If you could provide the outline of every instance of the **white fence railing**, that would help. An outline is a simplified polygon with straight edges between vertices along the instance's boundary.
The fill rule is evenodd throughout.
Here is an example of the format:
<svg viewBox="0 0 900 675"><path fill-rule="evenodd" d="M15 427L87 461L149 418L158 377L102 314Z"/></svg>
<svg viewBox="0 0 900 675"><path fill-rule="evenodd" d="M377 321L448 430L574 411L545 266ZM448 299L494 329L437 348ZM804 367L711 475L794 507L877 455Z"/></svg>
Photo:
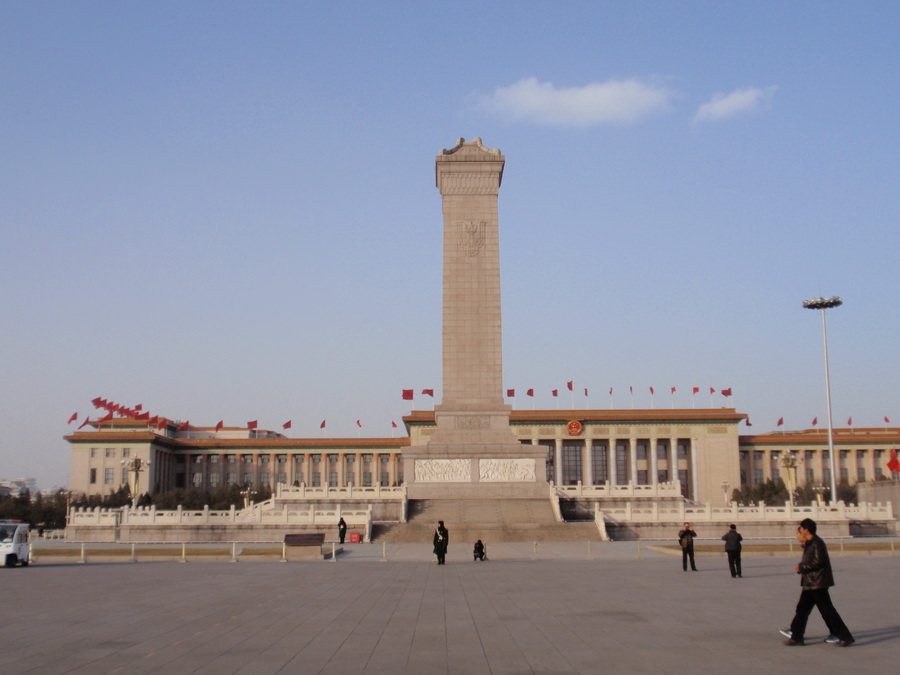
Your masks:
<svg viewBox="0 0 900 675"><path fill-rule="evenodd" d="M610 485L609 481L600 485L583 485L580 481L575 485L557 485L550 483L551 494L563 498L583 497L594 498L644 498L648 499L661 498L682 498L680 481L674 481L648 485L639 485L632 483L620 485Z"/></svg>
<svg viewBox="0 0 900 675"><path fill-rule="evenodd" d="M281 509L266 510L250 509L238 510L234 507L228 510L211 510L207 507L199 511L185 510L180 506L173 510L158 510L153 506L147 507L112 509L87 509L71 508L68 517L68 525L74 527L160 526L200 526L236 524L260 524L278 526L305 526L324 525L335 526L342 516L349 527L364 527L368 532L372 519L372 507L349 509L338 507L324 509L313 506L300 510L285 505Z"/></svg>
<svg viewBox="0 0 900 675"><path fill-rule="evenodd" d="M276 487L274 499L352 499L372 501L396 501L405 500L407 492L405 485L393 487L372 486L368 487L362 487L350 485L343 487L331 487L327 486L311 487L305 485L295 486L279 483Z"/></svg>
<svg viewBox="0 0 900 675"><path fill-rule="evenodd" d="M811 518L818 521L877 520L894 520L892 503L848 505L840 502L824 505L794 506L788 501L782 506L767 506L762 502L754 506L743 506L733 502L728 507L691 506L682 502L670 505L656 503L636 504L630 502L620 507L603 507L602 512L606 519L618 522L664 522L668 523L729 521L734 522L784 522Z"/></svg>

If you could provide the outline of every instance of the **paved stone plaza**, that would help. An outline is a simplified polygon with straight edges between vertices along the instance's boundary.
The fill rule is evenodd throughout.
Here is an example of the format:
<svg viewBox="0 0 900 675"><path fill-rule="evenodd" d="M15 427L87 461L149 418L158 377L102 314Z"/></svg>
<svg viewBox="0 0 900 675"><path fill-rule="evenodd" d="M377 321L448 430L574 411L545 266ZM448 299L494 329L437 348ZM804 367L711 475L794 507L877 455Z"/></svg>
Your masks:
<svg viewBox="0 0 900 675"><path fill-rule="evenodd" d="M822 644L826 628L816 612L810 620L807 647L785 648L776 630L788 624L800 590L793 557L744 557L744 579L730 579L723 557L698 557L698 573L682 573L680 557L639 549L634 541L604 544L498 545L489 546L490 562L472 563L469 544L451 544L446 567L431 564L430 544L390 546L384 563L380 545L349 545L336 562L192 562L38 563L27 568L1 569L3 673L460 673L708 673L895 672L900 645L900 557L832 555L838 585L832 592L836 604L858 641L847 650Z"/></svg>

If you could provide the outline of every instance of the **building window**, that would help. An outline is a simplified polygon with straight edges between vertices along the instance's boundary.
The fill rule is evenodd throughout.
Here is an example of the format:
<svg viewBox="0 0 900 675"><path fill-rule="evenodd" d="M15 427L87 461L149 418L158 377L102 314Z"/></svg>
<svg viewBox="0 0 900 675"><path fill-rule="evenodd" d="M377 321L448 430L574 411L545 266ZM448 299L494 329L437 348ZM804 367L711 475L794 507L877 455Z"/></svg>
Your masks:
<svg viewBox="0 0 900 675"><path fill-rule="evenodd" d="M203 462L203 456L198 454L199 455L194 455L192 459L194 464L202 464Z"/></svg>
<svg viewBox="0 0 900 675"><path fill-rule="evenodd" d="M648 485L648 471L644 469L640 469L636 472L637 474L637 485Z"/></svg>
<svg viewBox="0 0 900 675"><path fill-rule="evenodd" d="M260 475L260 483L259 481L260 486L268 486L270 483L270 474L267 472L262 472Z"/></svg>
<svg viewBox="0 0 900 675"><path fill-rule="evenodd" d="M283 484L287 483L287 474L284 472L279 472L277 475L277 479L278 483Z"/></svg>
<svg viewBox="0 0 900 675"><path fill-rule="evenodd" d="M219 487L220 483L220 473L211 473L209 476L209 485L211 488L215 488Z"/></svg>
<svg viewBox="0 0 900 675"><path fill-rule="evenodd" d="M126 458L130 457L130 448L123 448L122 451L122 458Z"/></svg>
<svg viewBox="0 0 900 675"><path fill-rule="evenodd" d="M562 449L562 480L561 484L568 485L576 485L582 477L582 449L583 447L581 443L564 443Z"/></svg>
<svg viewBox="0 0 900 675"><path fill-rule="evenodd" d="M681 460L687 459L687 448L685 444L679 443L677 446L677 458Z"/></svg>
<svg viewBox="0 0 900 675"><path fill-rule="evenodd" d="M764 481L764 470L758 467L754 469L754 485L761 485Z"/></svg>
<svg viewBox="0 0 900 675"><path fill-rule="evenodd" d="M106 448L105 451L105 457L108 458L114 458L115 456L115 449L113 448Z"/></svg>
<svg viewBox="0 0 900 675"><path fill-rule="evenodd" d="M321 455L317 454L313 454L315 455L311 455L311 461L315 464L319 464L321 461Z"/></svg>
<svg viewBox="0 0 900 675"><path fill-rule="evenodd" d="M302 471L296 471L295 474L295 479L294 484L298 486L301 484L305 484L304 477L304 475Z"/></svg>
<svg viewBox="0 0 900 675"><path fill-rule="evenodd" d="M865 482L866 480L866 471L864 467L858 467L857 470L857 482Z"/></svg>
<svg viewBox="0 0 900 675"><path fill-rule="evenodd" d="M594 485L601 485L606 483L609 479L608 472L608 461L607 448L606 444L594 444L592 448L592 477Z"/></svg>
<svg viewBox="0 0 900 675"><path fill-rule="evenodd" d="M104 471L104 484L110 485L114 483L114 469L110 468L106 468Z"/></svg>
<svg viewBox="0 0 900 675"><path fill-rule="evenodd" d="M89 471L89 483L92 484L96 484L97 480L97 469L92 467Z"/></svg>
<svg viewBox="0 0 900 675"><path fill-rule="evenodd" d="M249 487L253 486L253 477L251 473L245 473L243 477L243 482L244 486Z"/></svg>
<svg viewBox="0 0 900 675"><path fill-rule="evenodd" d="M345 456L345 460L348 465L352 465L355 461L355 456L351 454Z"/></svg>
<svg viewBox="0 0 900 675"><path fill-rule="evenodd" d="M330 454L329 453L328 458L329 463L334 464L338 463L338 455L336 454Z"/></svg>
<svg viewBox="0 0 900 675"><path fill-rule="evenodd" d="M841 467L839 470L840 482L845 483L849 482L849 473L847 467Z"/></svg>
<svg viewBox="0 0 900 675"><path fill-rule="evenodd" d="M371 471L363 471L363 487L372 487L372 475Z"/></svg>
<svg viewBox="0 0 900 675"><path fill-rule="evenodd" d="M285 454L281 454L277 455L277 462L280 464L285 464L287 461L287 455Z"/></svg>
<svg viewBox="0 0 900 675"><path fill-rule="evenodd" d="M123 485L127 485L129 482L129 471L127 467L123 467L121 470L121 481L120 481Z"/></svg>
<svg viewBox="0 0 900 675"><path fill-rule="evenodd" d="M647 446L643 443L638 443L636 447L636 460L647 460Z"/></svg>
<svg viewBox="0 0 900 675"><path fill-rule="evenodd" d="M93 447L95 448L90 448L90 458L96 458L98 450L98 448Z"/></svg>
<svg viewBox="0 0 900 675"><path fill-rule="evenodd" d="M294 455L294 459L295 463L302 464L304 461L304 455L300 454Z"/></svg>
<svg viewBox="0 0 900 675"><path fill-rule="evenodd" d="M616 447L616 483L619 485L624 485L629 482L628 469L628 448L623 444L618 444Z"/></svg>
<svg viewBox="0 0 900 675"><path fill-rule="evenodd" d="M690 493L689 472L683 468L678 471L679 480L681 485L681 489L682 495L686 498L690 498Z"/></svg>
<svg viewBox="0 0 900 675"><path fill-rule="evenodd" d="M203 480L203 474L200 472L193 472L192 475L192 483L193 487L198 488L202 486Z"/></svg>
<svg viewBox="0 0 900 675"><path fill-rule="evenodd" d="M363 462L366 464L370 464L372 461L372 457L374 457L370 454L364 454L363 457Z"/></svg>
<svg viewBox="0 0 900 675"><path fill-rule="evenodd" d="M814 461L815 455L815 451L813 450L806 450L805 453L805 460L806 462L810 462Z"/></svg>
<svg viewBox="0 0 900 675"><path fill-rule="evenodd" d="M348 485L353 485L355 484L354 479L354 473L351 471L346 471L345 476L346 476L346 480Z"/></svg>
<svg viewBox="0 0 900 675"><path fill-rule="evenodd" d="M235 464L237 460L236 455L232 454L228 454L227 456L226 454L226 463L231 464Z"/></svg>
<svg viewBox="0 0 900 675"><path fill-rule="evenodd" d="M231 485L237 484L237 472L226 472L226 484Z"/></svg>
<svg viewBox="0 0 900 675"><path fill-rule="evenodd" d="M321 473L315 470L312 474L312 486L317 487L321 486Z"/></svg>
<svg viewBox="0 0 900 675"><path fill-rule="evenodd" d="M268 464L270 461L270 455L266 454L263 454L259 455L259 462L263 464Z"/></svg>
<svg viewBox="0 0 900 675"><path fill-rule="evenodd" d="M668 459L667 446L664 442L657 442L657 459L664 461Z"/></svg>
<svg viewBox="0 0 900 675"><path fill-rule="evenodd" d="M811 485L812 484L814 483L814 469L810 467L806 467L806 479L807 483Z"/></svg>
<svg viewBox="0 0 900 675"><path fill-rule="evenodd" d="M338 487L338 475L336 471L330 471L328 475L329 476L328 483L328 487Z"/></svg>
<svg viewBox="0 0 900 675"><path fill-rule="evenodd" d="M389 487L389 471L382 471L380 475L381 476L380 481L380 485L383 487Z"/></svg>
<svg viewBox="0 0 900 675"><path fill-rule="evenodd" d="M218 464L220 459L219 455L215 454L208 456L208 462L212 464Z"/></svg>
<svg viewBox="0 0 900 675"><path fill-rule="evenodd" d="M252 464L253 462L253 455L251 454L246 454L242 455L242 462L246 464Z"/></svg>

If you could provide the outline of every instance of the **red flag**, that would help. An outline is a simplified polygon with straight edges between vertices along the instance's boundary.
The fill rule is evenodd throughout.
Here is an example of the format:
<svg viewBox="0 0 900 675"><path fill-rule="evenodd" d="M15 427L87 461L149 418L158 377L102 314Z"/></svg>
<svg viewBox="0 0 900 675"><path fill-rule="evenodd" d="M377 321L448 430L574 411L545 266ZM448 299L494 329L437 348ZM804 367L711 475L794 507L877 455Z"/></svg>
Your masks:
<svg viewBox="0 0 900 675"><path fill-rule="evenodd" d="M76 412L72 414L68 420L67 424L71 424L73 422L77 420L77 416L78 416L77 412Z"/></svg>
<svg viewBox="0 0 900 675"><path fill-rule="evenodd" d="M163 429L167 426L168 422L165 418L161 418L157 423L157 429L159 430Z"/></svg>
<svg viewBox="0 0 900 675"><path fill-rule="evenodd" d="M506 392L506 396L509 398L514 398L515 396L515 389L507 389Z"/></svg>
<svg viewBox="0 0 900 675"><path fill-rule="evenodd" d="M137 404L134 409L137 411L141 411L142 409L142 404Z"/></svg>
<svg viewBox="0 0 900 675"><path fill-rule="evenodd" d="M896 449L891 449L891 459L888 461L887 466L891 472L900 472L900 460L898 460L897 453Z"/></svg>
<svg viewBox="0 0 900 675"><path fill-rule="evenodd" d="M291 429L292 427L292 420L287 420L282 426L284 430Z"/></svg>
<svg viewBox="0 0 900 675"><path fill-rule="evenodd" d="M138 420L143 421L147 421L151 418L150 417L149 411L141 413L135 415L135 419Z"/></svg>
<svg viewBox="0 0 900 675"><path fill-rule="evenodd" d="M890 421L889 417L885 416L883 417L884 421L886 424L890 423Z"/></svg>
<svg viewBox="0 0 900 675"><path fill-rule="evenodd" d="M783 417L780 417L777 422L776 426L782 426L784 422L784 421Z"/></svg>
<svg viewBox="0 0 900 675"><path fill-rule="evenodd" d="M398 428L398 426L396 422L394 421L391 422L392 428Z"/></svg>
<svg viewBox="0 0 900 675"><path fill-rule="evenodd" d="M584 388L584 396L587 397L588 397L588 388Z"/></svg>
<svg viewBox="0 0 900 675"><path fill-rule="evenodd" d="M817 426L818 422L817 416L815 417L814 417L811 423L813 427Z"/></svg>
<svg viewBox="0 0 900 675"><path fill-rule="evenodd" d="M558 391L557 389L553 389L552 392L552 396L554 397L558 397Z"/></svg>
<svg viewBox="0 0 900 675"><path fill-rule="evenodd" d="M700 388L695 386L695 387L692 388L692 395L696 395L700 390Z"/></svg>
<svg viewBox="0 0 900 675"><path fill-rule="evenodd" d="M629 390L632 395L633 395L633 387L631 386L629 386Z"/></svg>
<svg viewBox="0 0 900 675"><path fill-rule="evenodd" d="M749 417L745 419L746 425L747 426L749 427L752 426L752 425L750 421Z"/></svg>
<svg viewBox="0 0 900 675"><path fill-rule="evenodd" d="M224 425L224 421L220 419L215 426L215 431L219 431L223 429Z"/></svg>
<svg viewBox="0 0 900 675"><path fill-rule="evenodd" d="M709 390L710 395L714 394L716 391L714 387L710 387Z"/></svg>
<svg viewBox="0 0 900 675"><path fill-rule="evenodd" d="M357 418L356 423L357 427L360 428L362 427L361 421L358 419Z"/></svg>
<svg viewBox="0 0 900 675"><path fill-rule="evenodd" d="M573 387L574 385L573 381L568 381L567 383L567 387L569 391L573 391Z"/></svg>
<svg viewBox="0 0 900 675"><path fill-rule="evenodd" d="M671 388L671 394L674 394L676 391L676 387L674 386L672 387Z"/></svg>
<svg viewBox="0 0 900 675"><path fill-rule="evenodd" d="M189 421L185 421L177 427L176 431L181 431L189 429L190 427Z"/></svg>
<svg viewBox="0 0 900 675"><path fill-rule="evenodd" d="M434 397L434 389L423 389L422 391L422 395L427 395L433 397Z"/></svg>
<svg viewBox="0 0 900 675"><path fill-rule="evenodd" d="M609 391L609 395L612 396L613 394L613 387L610 387Z"/></svg>
<svg viewBox="0 0 900 675"><path fill-rule="evenodd" d="M89 417L90 416L86 417L82 423L78 428L79 430L85 426L89 424L90 421Z"/></svg>
<svg viewBox="0 0 900 675"><path fill-rule="evenodd" d="M147 420L148 427L152 425L156 425L159 421L159 416L153 416Z"/></svg>
<svg viewBox="0 0 900 675"><path fill-rule="evenodd" d="M405 400L413 400L414 396L414 390L412 389L403 389L402 392L402 399Z"/></svg>
<svg viewBox="0 0 900 675"><path fill-rule="evenodd" d="M726 389L722 389L720 393L724 396L728 397L732 396L732 391L731 387Z"/></svg>
<svg viewBox="0 0 900 675"><path fill-rule="evenodd" d="M324 418L320 424L320 429L325 429L326 427L326 421Z"/></svg>
<svg viewBox="0 0 900 675"><path fill-rule="evenodd" d="M258 425L258 420L247 421L247 426L248 430L253 430L257 429Z"/></svg>
<svg viewBox="0 0 900 675"><path fill-rule="evenodd" d="M101 407L101 401L102 401L101 397L96 397L90 401L95 408L97 408Z"/></svg>
<svg viewBox="0 0 900 675"><path fill-rule="evenodd" d="M102 418L97 420L99 422L104 422L111 421L113 418L113 413L111 410L107 415Z"/></svg>
<svg viewBox="0 0 900 675"><path fill-rule="evenodd" d="M852 416L850 416L847 421L847 425L850 426L852 426Z"/></svg>
<svg viewBox="0 0 900 675"><path fill-rule="evenodd" d="M654 387L650 386L649 389L652 397L655 394Z"/></svg>
<svg viewBox="0 0 900 675"><path fill-rule="evenodd" d="M534 390L535 389L531 388L526 391L526 395L530 397L534 397Z"/></svg>

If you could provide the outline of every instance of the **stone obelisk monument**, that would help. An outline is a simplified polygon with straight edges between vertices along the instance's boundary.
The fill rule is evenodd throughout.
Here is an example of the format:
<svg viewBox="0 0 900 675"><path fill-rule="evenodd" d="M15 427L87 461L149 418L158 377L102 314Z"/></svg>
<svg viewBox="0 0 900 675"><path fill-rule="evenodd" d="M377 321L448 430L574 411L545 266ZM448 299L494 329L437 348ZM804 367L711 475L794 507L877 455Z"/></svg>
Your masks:
<svg viewBox="0 0 900 675"><path fill-rule="evenodd" d="M436 183L442 197L444 230L443 243L443 295L442 340L443 398L435 408L436 428L426 444L411 446L405 457L414 465L405 467L410 498L441 498L544 497L546 493L545 451L537 446L520 444L510 427L510 408L503 400L501 308L498 218L498 197L505 160L499 150L484 147L479 137L470 143L460 138L455 147L443 150L436 158Z"/></svg>

